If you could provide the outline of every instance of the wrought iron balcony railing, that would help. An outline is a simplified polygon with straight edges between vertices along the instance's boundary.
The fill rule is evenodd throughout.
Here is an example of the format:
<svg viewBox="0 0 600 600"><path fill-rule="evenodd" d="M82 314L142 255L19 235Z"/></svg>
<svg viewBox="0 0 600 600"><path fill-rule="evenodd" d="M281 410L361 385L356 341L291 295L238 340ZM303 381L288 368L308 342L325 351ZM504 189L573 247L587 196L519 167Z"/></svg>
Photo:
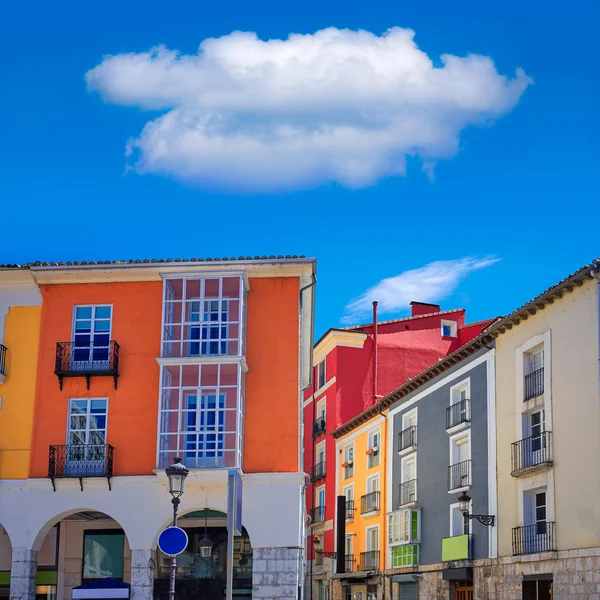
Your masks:
<svg viewBox="0 0 600 600"><path fill-rule="evenodd" d="M0 377L5 377L6 375L6 361L7 349L4 345L0 344Z"/></svg>
<svg viewBox="0 0 600 600"><path fill-rule="evenodd" d="M450 466L448 470L448 490L450 491L471 486L471 460L467 460Z"/></svg>
<svg viewBox="0 0 600 600"><path fill-rule="evenodd" d="M80 482L80 487L83 491L82 478L87 477L107 477L109 489L112 489L110 480L113 475L113 466L114 450L113 446L106 444L72 444L70 445L54 445L49 447L49 457L48 476L51 480L55 492L55 479L68 478L78 478Z"/></svg>
<svg viewBox="0 0 600 600"><path fill-rule="evenodd" d="M353 500L346 500L346 520L353 520L354 518L354 511L355 509Z"/></svg>
<svg viewBox="0 0 600 600"><path fill-rule="evenodd" d="M354 572L355 562L354 555L352 554L346 554L345 559L345 571L346 573L350 573Z"/></svg>
<svg viewBox="0 0 600 600"><path fill-rule="evenodd" d="M555 522L542 521L535 524L514 528L512 530L512 544L513 556L517 556L552 551L556 551L555 532Z"/></svg>
<svg viewBox="0 0 600 600"><path fill-rule="evenodd" d="M524 381L524 401L526 401L544 393L544 368L542 367L525 376Z"/></svg>
<svg viewBox="0 0 600 600"><path fill-rule="evenodd" d="M326 462L322 461L313 466L312 471L312 481L315 481L325 477L326 474L325 463Z"/></svg>
<svg viewBox="0 0 600 600"><path fill-rule="evenodd" d="M316 437L326 432L326 421L325 417L319 417L313 424L313 437Z"/></svg>
<svg viewBox="0 0 600 600"><path fill-rule="evenodd" d="M464 399L450 406L446 410L446 428L447 430L457 426L463 423L468 423L470 420L470 402L468 399Z"/></svg>
<svg viewBox="0 0 600 600"><path fill-rule="evenodd" d="M416 502L417 498L417 480L413 479L400 484L399 506L402 506Z"/></svg>
<svg viewBox="0 0 600 600"><path fill-rule="evenodd" d="M320 523L325 520L325 505L312 508L310 512L311 520L312 524Z"/></svg>
<svg viewBox="0 0 600 600"><path fill-rule="evenodd" d="M380 551L369 551L367 552L362 552L360 555L360 562L359 571L366 571L379 570L380 558Z"/></svg>
<svg viewBox="0 0 600 600"><path fill-rule="evenodd" d="M58 342L56 348L55 373L59 380L61 391L64 377L78 377L85 376L88 390L91 376L110 376L114 378L114 387L117 388L117 379L119 375L119 345L114 340L100 344L89 343L84 345L73 342Z"/></svg>
<svg viewBox="0 0 600 600"><path fill-rule="evenodd" d="M537 435L526 438L511 444L511 458L512 468L511 473L514 477L523 472L528 471L534 468L552 464L552 455L551 432L542 432Z"/></svg>
<svg viewBox="0 0 600 600"><path fill-rule="evenodd" d="M399 433L399 439L398 444L399 452L412 448L416 447L417 441L417 430L416 426L410 426L404 430Z"/></svg>
<svg viewBox="0 0 600 600"><path fill-rule="evenodd" d="M361 497L361 514L378 511L380 510L380 491L375 491L362 496Z"/></svg>

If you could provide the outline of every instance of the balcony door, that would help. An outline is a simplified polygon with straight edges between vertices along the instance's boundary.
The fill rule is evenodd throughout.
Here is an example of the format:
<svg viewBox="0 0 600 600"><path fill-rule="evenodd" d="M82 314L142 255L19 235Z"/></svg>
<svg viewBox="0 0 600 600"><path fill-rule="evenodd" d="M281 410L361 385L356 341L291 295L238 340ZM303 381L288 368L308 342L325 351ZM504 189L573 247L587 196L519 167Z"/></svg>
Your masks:
<svg viewBox="0 0 600 600"><path fill-rule="evenodd" d="M527 526L524 529L524 549L526 554L538 553L547 551L549 547L547 515L547 494L546 490L540 490L525 495L525 521Z"/></svg>
<svg viewBox="0 0 600 600"><path fill-rule="evenodd" d="M93 363L94 370L108 370L110 359L110 344L112 313L112 307L108 305L99 305L97 306L76 306L74 310L73 327L73 343L71 357L71 370L78 371L88 370Z"/></svg>
<svg viewBox="0 0 600 600"><path fill-rule="evenodd" d="M96 476L106 474L106 442L107 420L107 399L71 399L69 409L69 426L65 467L65 476Z"/></svg>
<svg viewBox="0 0 600 600"><path fill-rule="evenodd" d="M541 410L527 415L525 425L525 437L529 439L529 442L524 449L524 454L523 458L524 466L530 466L539 464L545 460L544 454L545 450L545 411Z"/></svg>

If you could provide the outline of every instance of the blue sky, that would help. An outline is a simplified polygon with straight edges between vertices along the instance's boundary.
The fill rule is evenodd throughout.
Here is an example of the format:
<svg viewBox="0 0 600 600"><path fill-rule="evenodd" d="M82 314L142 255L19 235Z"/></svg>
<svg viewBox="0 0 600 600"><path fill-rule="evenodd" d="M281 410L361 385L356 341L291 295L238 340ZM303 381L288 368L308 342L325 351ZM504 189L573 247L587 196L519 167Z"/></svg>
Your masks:
<svg viewBox="0 0 600 600"><path fill-rule="evenodd" d="M496 256L500 261L453 276L457 262L445 265L451 281L437 290L414 288L414 300L436 293L444 307L465 306L471 321L506 313L600 254L597 231L599 126L597 108L600 86L597 73L594 24L599 16L592 3L572 2L567 7L537 2L505 2L501 9L481 2L392 3L375 0L367 4L349 1L290 3L234 0L224 4L209 3L108 2L84 8L80 3L12 3L0 22L0 105L4 117L0 142L0 262L299 253L318 257L317 335L340 322L346 305L383 280L440 261ZM203 39L224 36L236 30L254 32L262 39L286 39L290 33L311 34L330 27L368 30L378 37L393 26L414 29L416 45L439 67L442 53L463 57L470 53L492 57L498 73L512 77L520 66L533 81L509 110L481 125L461 127L459 151L435 164L433 179L424 174L421 159L409 157L404 176L381 175L357 186L343 181L286 186L266 191L245 183L232 163L232 176L240 185L203 184L155 174L126 173L125 144L169 109L147 110L141 101L126 107L86 88L85 73L102 63L104 54L142 53L160 44L193 55ZM402 315L401 301L386 316Z"/></svg>

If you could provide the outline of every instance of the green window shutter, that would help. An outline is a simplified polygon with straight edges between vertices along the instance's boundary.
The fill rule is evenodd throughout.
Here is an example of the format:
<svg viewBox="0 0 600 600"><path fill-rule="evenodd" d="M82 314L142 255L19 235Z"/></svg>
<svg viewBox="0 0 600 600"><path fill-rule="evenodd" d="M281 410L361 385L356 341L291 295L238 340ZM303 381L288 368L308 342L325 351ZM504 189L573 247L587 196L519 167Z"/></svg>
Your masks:
<svg viewBox="0 0 600 600"><path fill-rule="evenodd" d="M400 546L395 546L392 550L392 563L393 567L403 567L412 566L418 564L418 545L402 545Z"/></svg>

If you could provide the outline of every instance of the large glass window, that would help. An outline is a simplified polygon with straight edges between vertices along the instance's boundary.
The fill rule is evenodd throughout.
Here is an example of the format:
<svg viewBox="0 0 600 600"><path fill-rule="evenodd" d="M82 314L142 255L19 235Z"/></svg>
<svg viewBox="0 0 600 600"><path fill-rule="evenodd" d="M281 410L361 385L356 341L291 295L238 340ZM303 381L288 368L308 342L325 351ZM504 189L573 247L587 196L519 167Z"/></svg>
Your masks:
<svg viewBox="0 0 600 600"><path fill-rule="evenodd" d="M243 403L242 399L244 374L239 364L211 364L197 365L170 365L162 367L162 379L159 442L159 468L166 467L177 456L182 456L188 468L213 468L241 466L241 457L243 422Z"/></svg>
<svg viewBox="0 0 600 600"><path fill-rule="evenodd" d="M245 292L243 277L165 279L163 346L163 357L218 356L235 356L244 353L241 345L243 321L243 309Z"/></svg>
<svg viewBox="0 0 600 600"><path fill-rule="evenodd" d="M73 351L71 368L75 370L88 368L90 362L100 363L99 368L105 363L108 368L109 352L112 318L112 307L108 305L91 306L75 306L73 324Z"/></svg>
<svg viewBox="0 0 600 600"><path fill-rule="evenodd" d="M84 548L83 577L84 581L106 578L122 579L124 570L123 566L124 560L124 532L117 530L113 531L84 531Z"/></svg>

